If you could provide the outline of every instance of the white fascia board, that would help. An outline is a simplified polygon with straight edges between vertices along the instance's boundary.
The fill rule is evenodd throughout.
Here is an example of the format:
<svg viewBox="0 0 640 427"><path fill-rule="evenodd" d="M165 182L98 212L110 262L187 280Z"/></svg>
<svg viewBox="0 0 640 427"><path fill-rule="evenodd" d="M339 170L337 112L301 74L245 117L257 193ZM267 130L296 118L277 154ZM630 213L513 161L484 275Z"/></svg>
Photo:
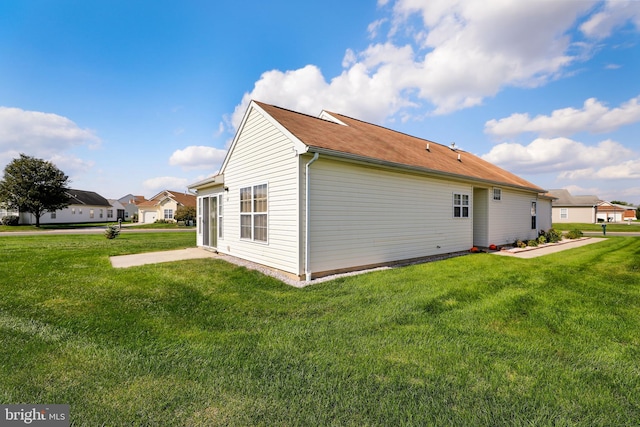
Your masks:
<svg viewBox="0 0 640 427"><path fill-rule="evenodd" d="M224 184L224 174L218 174L213 176L197 182L191 184L186 187L190 190L193 189L198 189L210 187Z"/></svg>
<svg viewBox="0 0 640 427"><path fill-rule="evenodd" d="M333 122L339 124L343 126L349 126L343 122L330 114L326 111L324 110L320 113L319 118L321 119Z"/></svg>
<svg viewBox="0 0 640 427"><path fill-rule="evenodd" d="M253 107L262 114L269 122L286 136L289 140L293 142L296 153L299 154L306 153L309 147L296 137L291 132L264 110L256 103L252 101L247 111L247 117L249 112Z"/></svg>

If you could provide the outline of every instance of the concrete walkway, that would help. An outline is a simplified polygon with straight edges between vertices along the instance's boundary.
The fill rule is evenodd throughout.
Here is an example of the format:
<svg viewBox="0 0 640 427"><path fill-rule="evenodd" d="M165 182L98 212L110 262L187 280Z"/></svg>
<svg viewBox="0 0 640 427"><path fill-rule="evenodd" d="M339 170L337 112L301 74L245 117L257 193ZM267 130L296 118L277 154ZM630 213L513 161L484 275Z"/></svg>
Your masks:
<svg viewBox="0 0 640 427"><path fill-rule="evenodd" d="M203 258L216 258L220 256L216 253L199 248L185 248L187 249L153 252L109 257L113 268L125 268L142 265L185 260Z"/></svg>
<svg viewBox="0 0 640 427"><path fill-rule="evenodd" d="M496 255L509 256L527 259L546 255L591 244L597 243L607 240L602 238L584 237L584 238L572 240L563 240L560 242L537 247L516 248L494 252L491 252Z"/></svg>

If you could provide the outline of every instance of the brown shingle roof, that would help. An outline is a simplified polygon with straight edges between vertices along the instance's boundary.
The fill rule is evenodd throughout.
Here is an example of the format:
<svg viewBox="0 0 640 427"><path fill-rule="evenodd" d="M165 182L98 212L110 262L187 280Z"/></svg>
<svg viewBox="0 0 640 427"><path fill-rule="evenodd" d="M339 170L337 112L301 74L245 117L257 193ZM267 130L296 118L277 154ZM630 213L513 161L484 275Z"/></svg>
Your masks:
<svg viewBox="0 0 640 427"><path fill-rule="evenodd" d="M333 154L371 160L401 167L416 169L439 174L451 175L544 192L542 188L486 161L470 153L459 150L455 150L443 145L335 113L326 112L347 126L267 104L255 102L264 110L302 142L310 147L310 151L329 151ZM425 149L429 143L429 152ZM460 154L461 161L457 160Z"/></svg>
<svg viewBox="0 0 640 427"><path fill-rule="evenodd" d="M154 206L158 205L161 201L167 197L169 197L176 201L177 203L185 206L189 206L196 207L196 196L190 194L186 194L181 192L167 191L163 191L150 200L146 200L137 204L137 206L142 207Z"/></svg>

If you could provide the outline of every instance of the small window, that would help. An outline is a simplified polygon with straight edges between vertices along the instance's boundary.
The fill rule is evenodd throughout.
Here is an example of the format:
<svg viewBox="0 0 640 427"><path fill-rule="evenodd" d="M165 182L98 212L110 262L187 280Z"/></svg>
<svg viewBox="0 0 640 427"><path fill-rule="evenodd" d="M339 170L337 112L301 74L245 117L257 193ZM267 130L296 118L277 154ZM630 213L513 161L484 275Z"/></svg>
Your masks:
<svg viewBox="0 0 640 427"><path fill-rule="evenodd" d="M493 200L496 201L501 201L502 192L501 188L493 188Z"/></svg>
<svg viewBox="0 0 640 427"><path fill-rule="evenodd" d="M113 211L112 209L108 209L107 212L107 218L113 218Z"/></svg>
<svg viewBox="0 0 640 427"><path fill-rule="evenodd" d="M91 208L89 212L89 216L92 220L94 217L94 210L92 209Z"/></svg>
<svg viewBox="0 0 640 427"><path fill-rule="evenodd" d="M454 218L468 218L469 216L470 198L468 194L453 194L453 214Z"/></svg>
<svg viewBox="0 0 640 427"><path fill-rule="evenodd" d="M51 212L51 219L56 219L56 212Z"/></svg>
<svg viewBox="0 0 640 427"><path fill-rule="evenodd" d="M164 219L167 220L172 220L173 218L173 209L164 209Z"/></svg>
<svg viewBox="0 0 640 427"><path fill-rule="evenodd" d="M76 210L77 209L73 208L71 209L72 215L75 215L76 214Z"/></svg>
<svg viewBox="0 0 640 427"><path fill-rule="evenodd" d="M560 211L560 218L563 219L568 219L568 208L561 208Z"/></svg>

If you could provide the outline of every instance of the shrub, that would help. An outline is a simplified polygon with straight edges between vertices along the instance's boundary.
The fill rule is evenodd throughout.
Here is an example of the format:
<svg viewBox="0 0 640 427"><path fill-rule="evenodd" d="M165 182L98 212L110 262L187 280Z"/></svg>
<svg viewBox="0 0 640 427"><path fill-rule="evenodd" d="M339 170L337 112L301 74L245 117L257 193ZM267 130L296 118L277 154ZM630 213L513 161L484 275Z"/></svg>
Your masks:
<svg viewBox="0 0 640 427"><path fill-rule="evenodd" d="M516 247L520 248L524 248L528 245L526 243L518 239L514 242L513 246Z"/></svg>
<svg viewBox="0 0 640 427"><path fill-rule="evenodd" d="M575 229L570 231L565 235L570 239L577 239L582 237L583 235L582 231L579 230L579 229Z"/></svg>
<svg viewBox="0 0 640 427"><path fill-rule="evenodd" d="M8 216L4 216L1 220L2 225L11 226L17 226L19 223L19 217L14 215L6 215Z"/></svg>
<svg viewBox="0 0 640 427"><path fill-rule="evenodd" d="M555 243L559 242L562 238L562 233L559 231L553 228L551 228L545 233L545 237L548 243Z"/></svg>
<svg viewBox="0 0 640 427"><path fill-rule="evenodd" d="M537 247L538 245L538 241L534 239L532 240L528 240L527 242L527 246L532 247Z"/></svg>
<svg viewBox="0 0 640 427"><path fill-rule="evenodd" d="M105 231L104 236L108 239L114 239L119 235L120 231L118 226L113 225L109 225Z"/></svg>
<svg viewBox="0 0 640 427"><path fill-rule="evenodd" d="M540 235L537 240L538 242L538 244L545 244L547 240L545 236L544 235Z"/></svg>

